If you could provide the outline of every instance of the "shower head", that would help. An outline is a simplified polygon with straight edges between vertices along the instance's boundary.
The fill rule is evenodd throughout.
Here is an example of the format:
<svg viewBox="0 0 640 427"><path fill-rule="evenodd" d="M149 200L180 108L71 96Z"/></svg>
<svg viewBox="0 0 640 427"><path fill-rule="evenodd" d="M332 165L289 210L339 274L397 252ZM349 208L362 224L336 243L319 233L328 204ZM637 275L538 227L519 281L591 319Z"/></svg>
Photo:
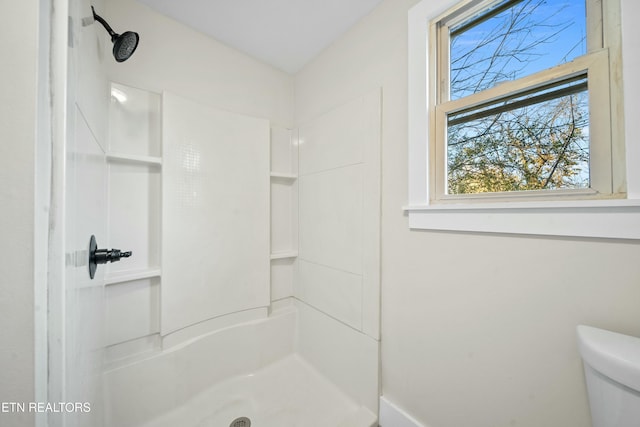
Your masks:
<svg viewBox="0 0 640 427"><path fill-rule="evenodd" d="M115 42L112 37L112 42L114 43L113 50L113 54L117 62L122 62L126 60L133 54L137 47L139 40L139 35L135 32L127 31L115 38Z"/></svg>
<svg viewBox="0 0 640 427"><path fill-rule="evenodd" d="M94 19L102 24L111 37L111 40L113 44L113 55L117 62L125 62L135 51L139 42L139 36L136 32L128 31L121 34L116 34L109 25L103 18L96 14L93 5L92 10Z"/></svg>

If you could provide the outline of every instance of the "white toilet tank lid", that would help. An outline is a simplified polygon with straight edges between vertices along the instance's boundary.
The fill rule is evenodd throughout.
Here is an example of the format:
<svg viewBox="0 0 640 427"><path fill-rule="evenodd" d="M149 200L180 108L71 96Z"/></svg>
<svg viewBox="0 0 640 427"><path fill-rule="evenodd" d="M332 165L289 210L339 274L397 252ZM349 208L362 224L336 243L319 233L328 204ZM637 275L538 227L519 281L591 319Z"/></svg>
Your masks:
<svg viewBox="0 0 640 427"><path fill-rule="evenodd" d="M640 391L640 338L625 335L579 324L577 331L580 354L585 362L598 372L636 391Z"/></svg>

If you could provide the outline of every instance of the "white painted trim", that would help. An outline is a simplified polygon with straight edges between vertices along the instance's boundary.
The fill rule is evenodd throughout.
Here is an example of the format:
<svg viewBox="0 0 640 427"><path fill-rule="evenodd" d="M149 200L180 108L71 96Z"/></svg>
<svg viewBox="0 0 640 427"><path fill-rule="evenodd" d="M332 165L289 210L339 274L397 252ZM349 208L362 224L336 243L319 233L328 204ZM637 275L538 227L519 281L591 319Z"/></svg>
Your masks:
<svg viewBox="0 0 640 427"><path fill-rule="evenodd" d="M429 20L424 18L429 15L428 1L422 1L408 11L408 81L409 85L408 100L408 118L409 156L408 160L409 170L409 205L426 205L428 201L427 145L428 122L427 102L428 98L426 77L428 68L428 50L427 37L429 26Z"/></svg>
<svg viewBox="0 0 640 427"><path fill-rule="evenodd" d="M419 229L481 232L597 238L640 239L640 199L611 199L607 200L544 201L485 203L455 203L432 205L410 206L403 209L409 213L409 228Z"/></svg>
<svg viewBox="0 0 640 427"><path fill-rule="evenodd" d="M460 1L461 0L449 0L441 2L435 2L428 0L423 0L408 11L408 102L409 172L409 205L428 205L430 198L429 189L431 188L429 180L428 166L430 159L428 136L430 132L428 106L430 89L427 78L430 67L429 48L430 22Z"/></svg>
<svg viewBox="0 0 640 427"><path fill-rule="evenodd" d="M69 2L65 0L53 0L51 22L51 43L50 48L51 66L52 126L52 162L50 211L48 261L48 317L47 321L48 345L48 402L64 402L66 394L65 331L65 220L65 176L66 164L65 149L67 136L68 112L69 105L74 105L68 100L69 91L73 90L74 82L69 76L68 30ZM49 427L63 427L63 418L50 415L48 421Z"/></svg>
<svg viewBox="0 0 640 427"><path fill-rule="evenodd" d="M382 427L429 427L423 424L422 424L415 419L382 395L380 398L380 403L379 426Z"/></svg>
<svg viewBox="0 0 640 427"><path fill-rule="evenodd" d="M48 281L49 245L49 224L51 193L52 153L52 121L54 117L51 93L52 83L51 62L52 16L52 0L39 0L38 62L36 150L35 162L34 229L34 322L35 326L34 349L34 366L35 390L34 401L39 402L48 402L48 355L49 351L48 340ZM36 413L35 418L35 427L47 427L47 413Z"/></svg>
<svg viewBox="0 0 640 427"><path fill-rule="evenodd" d="M640 144L635 121L640 109L640 83L637 77L640 73L640 26L637 21L637 17L640 12L640 2L633 0L621 0L622 55L623 59L623 76L630 76L623 80L624 104L624 114L626 118L625 129L625 144L627 183L627 193L629 198L640 198L640 169L638 165L640 161Z"/></svg>
<svg viewBox="0 0 640 427"><path fill-rule="evenodd" d="M580 200L570 201L566 200L558 201L537 201L523 202L519 201L507 202L483 203L451 203L432 205L416 205L404 207L403 210L410 212L416 211L453 210L463 210L467 211L476 210L516 209L521 210L560 209L604 208L629 208L640 207L640 199L595 199L591 200Z"/></svg>
<svg viewBox="0 0 640 427"><path fill-rule="evenodd" d="M448 209L444 208L410 211L409 216L409 227L413 229L422 229L479 232L578 237L626 239L640 239L640 207L550 208L543 209L527 208L520 208Z"/></svg>

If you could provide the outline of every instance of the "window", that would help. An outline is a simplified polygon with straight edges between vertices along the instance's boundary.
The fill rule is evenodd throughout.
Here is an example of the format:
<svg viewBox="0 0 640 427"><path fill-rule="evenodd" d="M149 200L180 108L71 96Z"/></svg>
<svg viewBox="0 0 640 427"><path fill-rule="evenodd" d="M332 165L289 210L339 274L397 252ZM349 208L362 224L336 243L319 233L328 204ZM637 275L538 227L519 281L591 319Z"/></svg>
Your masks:
<svg viewBox="0 0 640 427"><path fill-rule="evenodd" d="M633 123L624 124L624 109L630 118L640 107L640 84L632 76L640 75L636 22L640 7L635 0L440 0L422 0L408 11L408 96L409 186L407 211L409 228L416 229L640 239L640 173L634 165L640 164L640 148Z"/></svg>
<svg viewBox="0 0 640 427"><path fill-rule="evenodd" d="M612 117L611 105L615 95L609 76L616 69L619 54L604 42L610 39L603 11L611 2L596 0L478 0L464 2L430 23L430 69L429 77L430 162L429 169L431 202L439 203L534 198L587 198L620 197L625 192L624 170L613 172L612 165L622 168L621 149L615 145L612 133L618 124Z"/></svg>

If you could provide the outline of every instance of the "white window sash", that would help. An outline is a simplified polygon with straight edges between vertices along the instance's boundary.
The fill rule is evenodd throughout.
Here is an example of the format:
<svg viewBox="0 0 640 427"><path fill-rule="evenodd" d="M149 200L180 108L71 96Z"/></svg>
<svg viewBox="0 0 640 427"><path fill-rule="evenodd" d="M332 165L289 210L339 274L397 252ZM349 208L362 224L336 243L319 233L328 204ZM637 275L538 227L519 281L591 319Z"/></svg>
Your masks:
<svg viewBox="0 0 640 427"><path fill-rule="evenodd" d="M446 135L448 114L467 108L506 98L525 90L534 89L586 73L589 82L609 82L608 63L608 49L601 50L582 56L570 62L515 80L503 83L492 88L458 99L441 103L435 107L435 163L431 172L436 184L434 202L440 203L449 200L457 200L468 198L471 203L474 199L469 195L456 195L454 199L446 194L446 160L447 144ZM591 188L598 194L612 194L611 145L610 113L608 106L610 102L608 84L593 84L589 85L590 167ZM551 197L562 197L564 192L555 190L539 190ZM510 195L503 193L491 193L483 198L492 197L503 198Z"/></svg>

